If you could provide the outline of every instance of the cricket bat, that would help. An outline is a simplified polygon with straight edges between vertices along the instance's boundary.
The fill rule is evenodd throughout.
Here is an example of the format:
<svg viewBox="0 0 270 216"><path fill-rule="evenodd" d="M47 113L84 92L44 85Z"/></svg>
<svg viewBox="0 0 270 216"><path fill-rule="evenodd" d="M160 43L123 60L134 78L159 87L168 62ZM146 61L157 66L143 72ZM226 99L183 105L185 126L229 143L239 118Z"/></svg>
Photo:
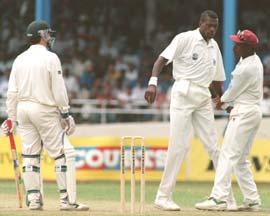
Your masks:
<svg viewBox="0 0 270 216"><path fill-rule="evenodd" d="M23 198L23 194L24 190L23 185L23 181L21 175L21 173L19 167L19 163L17 155L16 147L13 134L11 131L8 135L10 143L11 152L13 163L13 167L15 175L15 181L17 193L18 200L19 204L19 208L22 208ZM11 130L12 124L11 120L7 120L7 125Z"/></svg>

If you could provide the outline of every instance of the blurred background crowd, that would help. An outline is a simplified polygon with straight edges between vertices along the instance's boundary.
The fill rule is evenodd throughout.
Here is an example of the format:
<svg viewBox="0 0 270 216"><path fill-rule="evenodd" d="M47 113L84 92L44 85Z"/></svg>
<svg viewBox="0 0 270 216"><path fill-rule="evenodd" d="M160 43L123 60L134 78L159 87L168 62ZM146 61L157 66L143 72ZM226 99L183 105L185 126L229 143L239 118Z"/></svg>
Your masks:
<svg viewBox="0 0 270 216"><path fill-rule="evenodd" d="M197 28L200 13L206 9L214 9L220 17L220 28L216 38L222 50L222 1L208 0L180 0L172 0L168 1L158 0L138 0L134 1L114 0L82 0L78 1L70 0L62 0L60 1L52 1L52 28L58 31L54 49L61 59L66 84L71 102L81 99L91 99L95 101L95 108L99 108L100 104L104 100L107 108L129 108L134 101L138 103L140 108L148 106L142 102L145 89L150 76L153 64L158 55L168 44L173 37L180 32ZM34 19L33 15L35 0L18 1L14 0L1 0L0 12L0 95L3 99L6 93L8 78L14 58L22 51L26 49L25 31L28 24ZM242 29L249 28L257 33L261 42L257 52L262 59L265 69L264 98L262 106L265 115L270 114L270 23L268 22L270 1L264 0L256 1L250 0L238 0L238 27ZM170 88L173 82L171 74L171 67L167 67L161 74L158 85L159 93L155 107L160 108L168 104ZM111 121L119 121L121 117L111 114ZM93 108L85 103L86 109ZM90 119L94 121L99 119Z"/></svg>

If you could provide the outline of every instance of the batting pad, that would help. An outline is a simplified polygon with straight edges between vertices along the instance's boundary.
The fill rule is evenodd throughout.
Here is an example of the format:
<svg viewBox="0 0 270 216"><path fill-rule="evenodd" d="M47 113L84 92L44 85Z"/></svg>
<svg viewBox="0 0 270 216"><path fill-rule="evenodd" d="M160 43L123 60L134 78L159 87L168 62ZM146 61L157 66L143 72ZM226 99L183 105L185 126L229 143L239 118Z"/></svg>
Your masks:
<svg viewBox="0 0 270 216"><path fill-rule="evenodd" d="M59 190L60 191L66 190L67 186L66 185L66 172L67 168L66 163L65 156L64 154L59 158L55 159L55 167L56 179Z"/></svg>
<svg viewBox="0 0 270 216"><path fill-rule="evenodd" d="M40 168L40 158L39 156L31 158L32 157L23 156L23 176L25 188L27 192L30 191L37 191L39 192L41 187Z"/></svg>
<svg viewBox="0 0 270 216"><path fill-rule="evenodd" d="M66 163L66 183L69 202L71 204L75 204L76 202L76 176L75 161L76 153L74 148L70 143L65 133L63 133L63 139L64 151Z"/></svg>

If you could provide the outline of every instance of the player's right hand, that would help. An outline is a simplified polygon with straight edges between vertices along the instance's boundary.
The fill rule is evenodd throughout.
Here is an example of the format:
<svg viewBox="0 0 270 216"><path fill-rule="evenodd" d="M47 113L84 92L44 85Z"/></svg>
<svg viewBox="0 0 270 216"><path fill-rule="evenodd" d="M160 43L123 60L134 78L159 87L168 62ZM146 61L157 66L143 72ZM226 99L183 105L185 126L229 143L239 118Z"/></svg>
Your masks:
<svg viewBox="0 0 270 216"><path fill-rule="evenodd" d="M14 131L14 129L17 124L17 123L9 119L7 119L2 123L1 128L4 134L7 136ZM9 127L8 122L9 120L11 123L11 127Z"/></svg>
<svg viewBox="0 0 270 216"><path fill-rule="evenodd" d="M155 85L149 85L145 93L144 97L146 101L150 104L151 104L155 101L157 88Z"/></svg>

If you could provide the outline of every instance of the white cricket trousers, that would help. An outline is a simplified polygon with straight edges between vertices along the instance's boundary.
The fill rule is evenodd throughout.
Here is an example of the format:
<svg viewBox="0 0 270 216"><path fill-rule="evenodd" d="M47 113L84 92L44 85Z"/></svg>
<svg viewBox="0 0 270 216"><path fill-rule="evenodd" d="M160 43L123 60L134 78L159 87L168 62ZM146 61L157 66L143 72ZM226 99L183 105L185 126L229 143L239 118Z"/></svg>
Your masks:
<svg viewBox="0 0 270 216"><path fill-rule="evenodd" d="M225 135L223 144L221 150L216 173L214 186L212 190L211 197L222 200L226 200L228 196L230 190L231 184L231 176L233 171L236 175L237 181L242 192L244 197L244 200L257 201L260 199L255 182L254 182L252 173L250 167L250 163L247 159L256 133L257 132L262 118L262 114L260 109L258 105L236 105L231 112L230 119Z"/></svg>
<svg viewBox="0 0 270 216"><path fill-rule="evenodd" d="M55 158L62 154L63 154L63 150L62 137L63 129L61 128L59 112L56 107L52 107L33 102L25 101L20 101L17 106L17 118L19 125L18 129L21 136L22 142L22 150L23 154L30 155L36 155L41 153L43 147L47 150L50 157Z"/></svg>
<svg viewBox="0 0 270 216"><path fill-rule="evenodd" d="M215 166L216 166L218 160L219 152L217 144L217 135L214 123L214 118L209 89L190 83L190 85L186 96L183 96L179 91L176 80L172 88L170 110L170 135L165 167L159 188L156 199L163 197L171 197L181 165L189 148L190 137L192 129L192 127L206 149Z"/></svg>

